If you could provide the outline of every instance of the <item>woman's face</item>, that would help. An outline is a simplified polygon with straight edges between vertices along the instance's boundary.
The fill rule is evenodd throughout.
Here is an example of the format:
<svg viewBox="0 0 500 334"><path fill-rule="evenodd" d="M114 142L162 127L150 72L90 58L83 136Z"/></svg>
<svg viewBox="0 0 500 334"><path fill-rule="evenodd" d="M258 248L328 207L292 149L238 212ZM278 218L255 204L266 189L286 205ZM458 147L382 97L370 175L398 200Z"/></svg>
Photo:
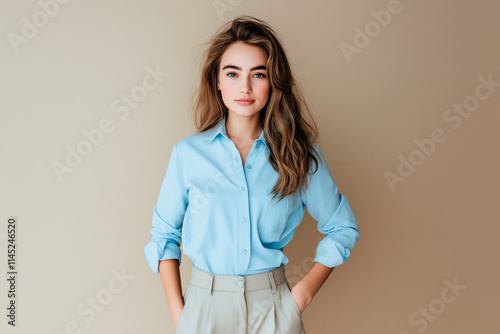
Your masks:
<svg viewBox="0 0 500 334"><path fill-rule="evenodd" d="M264 107L269 99L270 83L267 74L266 65L267 57L265 51L259 47L251 45L239 41L231 44L222 55L219 71L218 89L221 91L222 99L227 108L229 113L235 113L241 116L252 116L259 113Z"/></svg>

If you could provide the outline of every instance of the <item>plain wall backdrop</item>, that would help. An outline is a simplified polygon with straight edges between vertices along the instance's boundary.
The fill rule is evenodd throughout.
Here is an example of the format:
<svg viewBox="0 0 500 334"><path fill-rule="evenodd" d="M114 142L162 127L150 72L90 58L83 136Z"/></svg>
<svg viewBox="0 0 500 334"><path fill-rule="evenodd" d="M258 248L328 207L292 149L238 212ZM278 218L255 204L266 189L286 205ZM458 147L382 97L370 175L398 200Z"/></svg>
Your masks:
<svg viewBox="0 0 500 334"><path fill-rule="evenodd" d="M76 1L36 0L11 2L0 0L0 145L1 149L0 238L1 333L174 333L159 275L152 273L142 252L150 237L152 213L174 143L194 133L189 102L198 77L197 59L209 37L220 25L243 13L266 20L281 36L298 81L302 86L320 131L320 145L339 190L349 199L360 228L360 239L347 262L336 268L302 316L308 333L365 333L392 334L495 333L499 331L499 205L500 193L499 162L500 48L498 42L500 2L463 0L291 1L253 1L235 0L205 1ZM314 221L307 213L291 243L284 250L290 261L285 270L293 286L308 270L321 236ZM7 218L17 217L17 246L16 329L8 325ZM189 283L192 262L184 255L181 270L184 291ZM93 144L84 133L94 133ZM83 152L79 159L70 151ZM153 72L155 80L143 79Z"/></svg>

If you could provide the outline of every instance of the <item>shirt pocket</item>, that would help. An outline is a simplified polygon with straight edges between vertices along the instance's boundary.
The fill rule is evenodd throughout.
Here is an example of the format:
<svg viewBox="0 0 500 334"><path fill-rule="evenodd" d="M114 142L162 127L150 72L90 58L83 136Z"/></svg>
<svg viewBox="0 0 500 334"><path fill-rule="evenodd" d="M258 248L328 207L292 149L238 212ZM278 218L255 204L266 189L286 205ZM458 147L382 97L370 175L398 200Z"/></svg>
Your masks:
<svg viewBox="0 0 500 334"><path fill-rule="evenodd" d="M263 218L261 222L262 224L262 231L266 232L262 236L263 241L268 242L272 242L279 241L279 238L284 229L286 221L288 214L289 202L289 198L288 196L278 202L278 197L272 199L273 195L272 193L271 195L272 188L266 188L265 203Z"/></svg>

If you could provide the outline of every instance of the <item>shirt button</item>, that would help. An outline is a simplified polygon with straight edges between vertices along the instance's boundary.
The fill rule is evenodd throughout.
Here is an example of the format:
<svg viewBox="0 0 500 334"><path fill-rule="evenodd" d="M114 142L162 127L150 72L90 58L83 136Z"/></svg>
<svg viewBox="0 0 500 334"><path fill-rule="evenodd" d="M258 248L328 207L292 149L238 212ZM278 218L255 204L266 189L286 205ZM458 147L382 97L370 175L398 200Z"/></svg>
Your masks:
<svg viewBox="0 0 500 334"><path fill-rule="evenodd" d="M241 189L242 190L244 191L245 190L245 186L242 186Z"/></svg>
<svg viewBox="0 0 500 334"><path fill-rule="evenodd" d="M239 287L243 287L244 286L244 282L242 281L238 281L237 284Z"/></svg>
<svg viewBox="0 0 500 334"><path fill-rule="evenodd" d="M259 148L260 146L260 144L256 144L256 147Z"/></svg>
<svg viewBox="0 0 500 334"><path fill-rule="evenodd" d="M251 165L247 165L247 168L250 169L253 167Z"/></svg>
<svg viewBox="0 0 500 334"><path fill-rule="evenodd" d="M243 251L243 254L246 254L247 252L247 250L245 248Z"/></svg>
<svg viewBox="0 0 500 334"><path fill-rule="evenodd" d="M248 220L245 218L243 218L243 222L246 222Z"/></svg>

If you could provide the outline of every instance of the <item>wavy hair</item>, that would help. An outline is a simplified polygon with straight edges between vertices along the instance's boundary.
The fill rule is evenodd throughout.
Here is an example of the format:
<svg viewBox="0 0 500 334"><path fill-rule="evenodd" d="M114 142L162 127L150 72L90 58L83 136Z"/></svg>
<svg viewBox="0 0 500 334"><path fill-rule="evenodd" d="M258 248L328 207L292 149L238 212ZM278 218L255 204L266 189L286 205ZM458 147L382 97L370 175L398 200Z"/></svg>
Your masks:
<svg viewBox="0 0 500 334"><path fill-rule="evenodd" d="M282 44L281 40L267 23L254 17L246 15L241 15L219 28L208 42L202 44L208 46L202 55L200 82L192 100L194 123L198 133L213 129L223 118L228 116L228 110L217 87L220 61L225 50L233 43L239 41L262 48L266 52L267 58L266 66L271 89L268 102L260 112L259 117L270 153L269 160L273 168L279 173L279 177L272 190L273 198L279 195L279 200L299 190L301 194L304 187L308 187L308 174L312 169L312 160L316 165L316 172L319 160L313 147L318 137L318 130L302 92L295 80Z"/></svg>

